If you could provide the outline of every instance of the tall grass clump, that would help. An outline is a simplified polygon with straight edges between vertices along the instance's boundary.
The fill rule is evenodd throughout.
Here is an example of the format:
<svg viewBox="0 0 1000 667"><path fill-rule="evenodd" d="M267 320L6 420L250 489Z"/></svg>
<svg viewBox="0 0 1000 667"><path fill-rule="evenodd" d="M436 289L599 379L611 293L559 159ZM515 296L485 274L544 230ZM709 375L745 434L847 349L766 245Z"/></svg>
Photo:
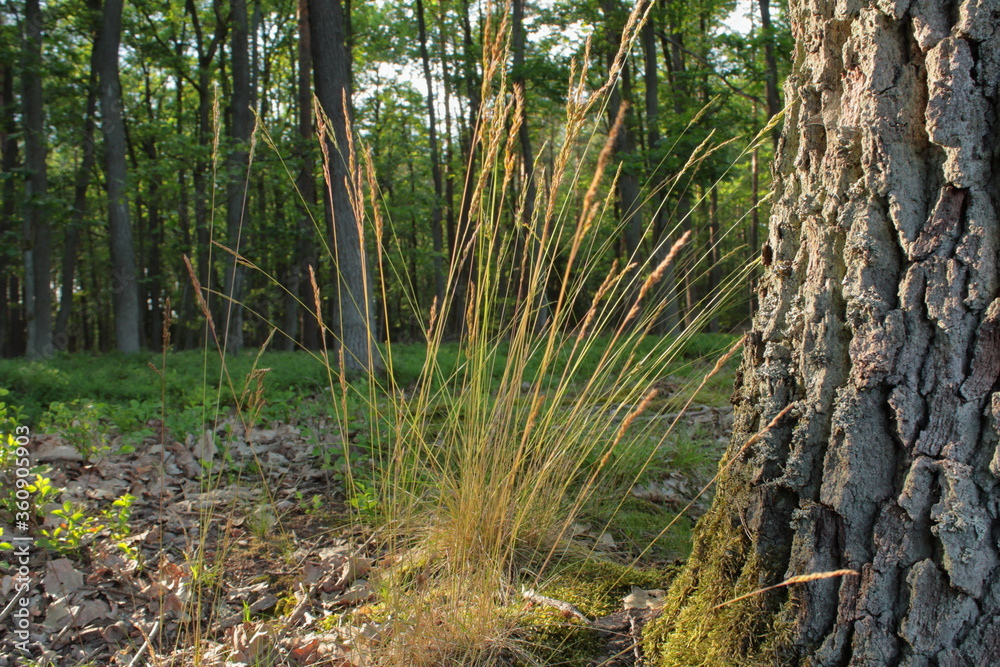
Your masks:
<svg viewBox="0 0 1000 667"><path fill-rule="evenodd" d="M668 365L677 359L687 342L745 283L751 267L738 269L698 306L694 326L660 335L665 311L683 277L679 256L692 251L690 233L677 234L685 221L675 220L674 243L653 256L664 258L654 265L633 257L608 269L606 261L621 226L609 233L616 179L614 145L625 121L622 108L603 142L595 129L649 6L640 2L627 19L623 40L606 80L596 90L588 87L589 46L571 75L565 120L549 183L540 193L529 222L509 229L497 223L503 216L524 217L527 187L513 197L511 184L519 167L517 131L524 118L524 94L507 79L510 45L508 15L492 6L485 10L482 104L474 139L478 157L474 173L467 180L469 211L449 266L444 297L421 315L428 353L416 381L403 386L396 381L391 340L379 347L384 375L349 379L335 349L325 351L332 396L341 418L346 449L354 405L366 404L375 467L371 479L347 478L361 520L374 526L385 556L375 574L384 627L377 660L384 664L489 664L530 659L533 648L520 640L520 588L540 585L557 564L591 555L570 540L573 524L597 497L627 494L675 423L654 417L681 407L658 387ZM382 216L371 157L350 145L351 164L357 164L357 218L375 237L375 249L392 221ZM683 172L651 189L683 188L693 171L719 147L707 141L692 156ZM379 276L406 281L407 272L379 254L372 263L376 294L385 287ZM458 361L444 353L447 336L459 330ZM416 287L410 284L409 302L417 310ZM301 305L322 319L315 304Z"/></svg>
<svg viewBox="0 0 1000 667"><path fill-rule="evenodd" d="M584 177L576 148L597 139L589 119L604 106L642 19L640 5L629 18L623 43L604 86L588 92L585 56L572 79L562 139L547 192L543 193L530 225L506 232L495 225L503 210L513 208L515 221L522 219L526 198L508 201L517 158L517 125L523 120L523 95L506 80L508 20L502 13L485 27L483 108L476 135L481 165L468 187L473 188L466 245L458 249L450 266L444 303L435 303L426 319L427 358L417 383L407 392L392 386L392 345L385 346L390 418L375 434L381 445L375 493L383 515L389 566L381 573L384 603L392 625L382 658L387 664L496 664L531 648L518 643L520 585L535 586L563 559L588 556L570 547L570 527L598 493L626 493L656 450L642 445L665 438L665 423L648 418L668 408L656 385L691 335L744 283L746 270L734 274L701 306L695 327L652 339L667 306L662 285L688 247L690 232L681 235L657 266L641 266L636 258L598 274L614 237L600 232L611 210L615 178L612 150L624 119L621 110L602 146L589 179ZM439 355L449 322L458 320L461 334L458 368L442 368ZM687 165L692 170L713 151L706 144ZM575 305L593 293L582 317ZM560 269L550 260L557 255L566 259ZM560 285L556 298L549 297L549 285ZM682 173L664 187L682 184ZM667 284L666 299L677 297ZM573 195L585 184L582 199Z"/></svg>

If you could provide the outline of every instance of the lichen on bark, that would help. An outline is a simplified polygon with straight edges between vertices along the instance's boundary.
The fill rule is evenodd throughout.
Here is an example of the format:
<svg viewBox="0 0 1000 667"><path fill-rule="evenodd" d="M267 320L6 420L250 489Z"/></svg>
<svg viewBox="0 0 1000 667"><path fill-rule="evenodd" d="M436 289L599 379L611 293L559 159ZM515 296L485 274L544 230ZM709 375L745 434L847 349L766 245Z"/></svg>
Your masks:
<svg viewBox="0 0 1000 667"><path fill-rule="evenodd" d="M699 524L691 558L672 586L663 615L647 629L646 648L652 665L989 665L1000 656L1000 463L997 430L1000 419L1000 297L996 264L1000 251L1000 118L1000 0L792 0L789 13L797 46L785 98L791 101L775 164L775 201L765 255L770 259L759 289L761 299L734 393L737 419L713 506ZM725 602L798 576L842 569L858 574L776 588L729 605ZM795 411L745 452L744 443L790 403Z"/></svg>

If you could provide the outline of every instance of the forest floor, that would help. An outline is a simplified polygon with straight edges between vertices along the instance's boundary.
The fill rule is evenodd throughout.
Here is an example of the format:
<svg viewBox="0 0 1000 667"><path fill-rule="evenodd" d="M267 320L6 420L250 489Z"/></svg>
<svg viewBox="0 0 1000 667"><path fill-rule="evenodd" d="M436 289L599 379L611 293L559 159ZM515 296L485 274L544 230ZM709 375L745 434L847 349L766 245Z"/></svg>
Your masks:
<svg viewBox="0 0 1000 667"><path fill-rule="evenodd" d="M392 624L383 609L380 570L393 558L380 538L378 499L365 490L345 493L347 465L357 472L373 465L364 427L346 431L329 416L329 399L314 393L301 368L288 370L289 380L260 405L258 418L251 427L224 406L212 421L200 420L193 407L155 410L152 396L123 400L114 393L136 394L126 376L102 398L77 393L72 401L48 400L85 390L80 383L98 382L82 360L73 360L32 386L24 377L46 371L40 366L18 365L0 421L35 423L30 439L34 499L40 511L29 545L27 590L19 589L17 552L0 551L0 610L0 666L195 665L367 665ZM657 534L710 481L732 426L728 399L735 363L731 363L680 417L676 437L656 444L648 472L622 496L589 505L572 525L567 552L586 555L558 566L540 587L508 602L512 607L537 609L537 628L523 628L518 639L539 664L634 665L637 622L653 613L671 572L689 550L690 526L707 506L710 493L700 497L666 535ZM693 361L660 379L666 394L681 391L685 378L708 372L712 360ZM21 592L29 599L30 638L18 646L13 602ZM10 514L0 508L1 542L19 534ZM14 477L10 442L0 463L0 473ZM17 404L44 413L32 418L17 413ZM648 416L668 423L678 414L663 412ZM164 378L159 387L166 407L168 386ZM532 663L512 652L510 663Z"/></svg>

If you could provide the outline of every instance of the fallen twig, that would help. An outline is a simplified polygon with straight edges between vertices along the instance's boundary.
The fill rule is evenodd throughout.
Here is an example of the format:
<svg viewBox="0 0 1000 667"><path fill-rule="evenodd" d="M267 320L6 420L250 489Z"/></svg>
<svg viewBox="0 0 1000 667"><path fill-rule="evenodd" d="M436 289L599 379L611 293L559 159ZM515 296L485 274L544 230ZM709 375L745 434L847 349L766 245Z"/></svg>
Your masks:
<svg viewBox="0 0 1000 667"><path fill-rule="evenodd" d="M13 597L0 614L0 623L2 623L13 611L15 607L20 601L22 599L22 595L16 591Z"/></svg>
<svg viewBox="0 0 1000 667"><path fill-rule="evenodd" d="M590 625L591 620L570 603L538 594L532 589L523 589L522 596L527 600L534 603L551 607L557 609L565 614L570 615Z"/></svg>
<svg viewBox="0 0 1000 667"><path fill-rule="evenodd" d="M160 626L160 620L158 619L154 624L150 632L147 636L143 644L130 662L128 667L137 667L145 653L149 650L150 643L153 637L158 633Z"/></svg>

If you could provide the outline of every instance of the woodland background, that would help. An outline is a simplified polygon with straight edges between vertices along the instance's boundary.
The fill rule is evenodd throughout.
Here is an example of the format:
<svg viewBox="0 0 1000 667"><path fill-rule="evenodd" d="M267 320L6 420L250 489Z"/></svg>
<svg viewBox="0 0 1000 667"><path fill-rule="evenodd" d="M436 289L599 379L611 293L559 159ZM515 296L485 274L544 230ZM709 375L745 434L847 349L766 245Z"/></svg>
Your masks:
<svg viewBox="0 0 1000 667"><path fill-rule="evenodd" d="M235 248L261 270L245 272L235 298L249 311L234 347L261 344L273 324L289 335L279 346L317 348L320 343L315 317L298 303L313 303L307 270L313 266L327 311L338 307L327 295L337 267L324 248L331 232L325 212L321 151L316 135L308 3L291 0L138 0L123 6L118 50L114 50L113 2L70 0L6 2L0 10L2 188L0 192L0 354L42 357L58 351L97 351L162 348L165 312L174 349L192 349L206 342L203 323L183 257L188 256L204 288L226 293L228 253L212 243ZM591 143L602 144L622 99L629 105L614 157L621 171L613 197L614 215L602 217L606 265L631 257L648 273L658 249L690 228L694 236L680 260L677 309L668 308L661 330L692 323L703 297L729 271L759 254L772 142L745 151L757 131L780 109L778 84L789 67L792 43L782 2L671 1L656 4L631 51L604 114L592 120ZM381 252L393 270L375 276L379 338L416 340L434 301L443 297L442 273L460 245L470 198L463 179L478 158L473 134L481 100L484 24L507 8L461 0L348 2L342 6L351 90L349 98L358 153L370 149L386 226L377 249L374 233L366 236L368 255ZM517 166L508 201L544 199L564 121L569 71L586 63L595 89L606 76L630 8L616 0L528 3L514 2L508 77L524 93ZM119 77L124 141L112 140L114 119L97 83ZM712 330L734 330L747 320L752 292L748 284L744 299L710 321ZM510 205L491 222L506 234L527 239L527 226ZM115 321L118 300L134 270L138 313ZM698 146L718 148L711 158L683 170ZM580 147L580 172L591 170L597 153ZM579 208L582 191L570 190L558 207ZM124 183L121 198L107 189L117 179ZM592 270L595 291L607 267ZM446 324L459 335L460 316ZM220 315L224 298L211 304ZM566 259L553 252L554 266Z"/></svg>

